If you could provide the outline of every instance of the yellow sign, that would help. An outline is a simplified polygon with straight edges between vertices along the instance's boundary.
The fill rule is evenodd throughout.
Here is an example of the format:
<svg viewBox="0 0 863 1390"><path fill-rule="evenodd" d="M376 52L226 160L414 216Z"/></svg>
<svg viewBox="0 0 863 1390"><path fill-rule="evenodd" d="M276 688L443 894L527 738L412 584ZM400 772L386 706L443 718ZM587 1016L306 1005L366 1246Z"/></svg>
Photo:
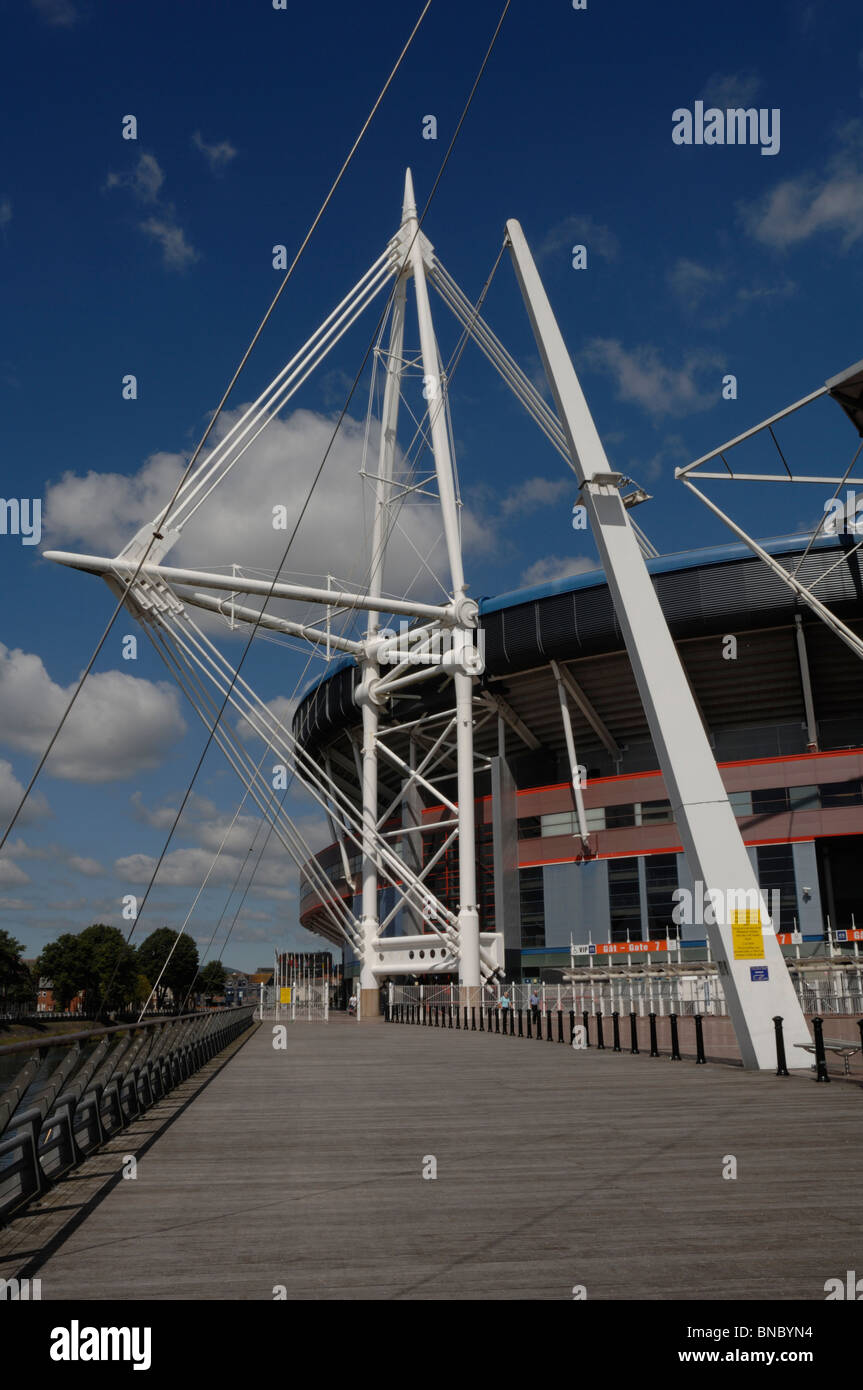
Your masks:
<svg viewBox="0 0 863 1390"><path fill-rule="evenodd" d="M731 920L734 959L739 960L764 959L764 940L762 931L760 910L755 909L732 911Z"/></svg>
<svg viewBox="0 0 863 1390"><path fill-rule="evenodd" d="M291 1004L291 986L284 987L283 985L280 992L280 1002L283 1004Z"/></svg>

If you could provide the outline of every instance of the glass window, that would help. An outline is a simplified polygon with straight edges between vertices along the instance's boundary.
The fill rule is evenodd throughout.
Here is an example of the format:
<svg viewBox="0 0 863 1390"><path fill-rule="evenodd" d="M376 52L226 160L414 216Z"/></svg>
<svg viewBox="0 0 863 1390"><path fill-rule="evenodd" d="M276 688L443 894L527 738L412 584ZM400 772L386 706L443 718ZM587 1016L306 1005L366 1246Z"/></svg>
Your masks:
<svg viewBox="0 0 863 1390"><path fill-rule="evenodd" d="M543 837L573 834L576 828L574 811L550 814L541 816L541 833Z"/></svg>
<svg viewBox="0 0 863 1390"><path fill-rule="evenodd" d="M636 807L637 817L637 823L644 825L672 821L671 809L669 800L654 800L642 802Z"/></svg>
<svg viewBox="0 0 863 1390"><path fill-rule="evenodd" d="M520 818L518 822L518 837L521 839L536 838L540 837L541 833L540 818L536 816Z"/></svg>
<svg viewBox="0 0 863 1390"><path fill-rule="evenodd" d="M631 803L622 805L608 806L605 809L606 829L632 826L635 826L635 805Z"/></svg>
<svg viewBox="0 0 863 1390"><path fill-rule="evenodd" d="M773 918L774 929L778 931L792 931L798 914L796 882L793 859L793 850L791 844L776 844L756 847L759 886L766 897L766 905ZM774 907L775 900L767 895L779 891L779 921L777 922Z"/></svg>
<svg viewBox="0 0 863 1390"><path fill-rule="evenodd" d="M821 804L825 808L838 808L863 805L863 797L859 780L832 783L820 787Z"/></svg>
<svg viewBox="0 0 863 1390"><path fill-rule="evenodd" d="M820 792L817 785L792 787L788 789L790 810L818 809L821 804Z"/></svg>
<svg viewBox="0 0 863 1390"><path fill-rule="evenodd" d="M608 876L611 942L642 939L638 861L635 857L608 860Z"/></svg>
<svg viewBox="0 0 863 1390"><path fill-rule="evenodd" d="M606 826L605 808L601 807L595 808L586 808L585 815L587 828L589 832L604 830Z"/></svg>
<svg viewBox="0 0 863 1390"><path fill-rule="evenodd" d="M676 903L671 896L678 887L677 854L650 855L645 861L645 869L648 927L649 939L677 938L677 927L671 919Z"/></svg>
<svg viewBox="0 0 863 1390"><path fill-rule="evenodd" d="M756 789L751 792L753 815L769 816L783 813L789 809L788 788L773 788L771 789Z"/></svg>
<svg viewBox="0 0 863 1390"><path fill-rule="evenodd" d="M526 948L545 946L544 895L543 870L540 866L520 869L519 874L522 944Z"/></svg>
<svg viewBox="0 0 863 1390"><path fill-rule="evenodd" d="M752 815L752 795L748 790L729 793L729 801L736 817Z"/></svg>

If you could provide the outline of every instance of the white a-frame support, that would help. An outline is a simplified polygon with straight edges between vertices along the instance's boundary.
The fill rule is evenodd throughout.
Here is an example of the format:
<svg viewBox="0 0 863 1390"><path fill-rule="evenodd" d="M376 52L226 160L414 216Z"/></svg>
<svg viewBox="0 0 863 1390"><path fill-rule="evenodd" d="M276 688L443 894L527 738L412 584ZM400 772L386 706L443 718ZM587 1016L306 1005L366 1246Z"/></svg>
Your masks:
<svg viewBox="0 0 863 1390"><path fill-rule="evenodd" d="M803 1015L683 669L620 494L621 476L612 471L519 222L507 222L508 240L519 284L563 429L649 725L693 879L703 883L705 898L715 908L715 924L705 924L721 977L745 1067L769 1069L776 1064L774 1016L782 1015L789 1065L809 1066L809 1057L796 1046L812 1041Z"/></svg>

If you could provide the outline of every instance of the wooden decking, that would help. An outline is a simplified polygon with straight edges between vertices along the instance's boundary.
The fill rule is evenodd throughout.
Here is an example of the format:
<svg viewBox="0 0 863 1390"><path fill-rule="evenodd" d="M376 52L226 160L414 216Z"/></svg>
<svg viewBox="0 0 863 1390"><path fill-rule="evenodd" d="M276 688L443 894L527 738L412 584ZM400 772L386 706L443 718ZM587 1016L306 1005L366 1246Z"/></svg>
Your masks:
<svg viewBox="0 0 863 1390"><path fill-rule="evenodd" d="M292 1299L572 1299L574 1285L585 1285L588 1299L824 1299L824 1281L859 1267L863 1197L857 1180L863 1101L858 1084L817 1085L807 1076L750 1075L734 1067L582 1051L547 1042L456 1031L355 1023L337 1015L329 1024L289 1024L287 1051L273 1050L272 1024L264 1023L139 1159L137 1179L117 1182L63 1243L41 1262L36 1251L29 1271L42 1279L42 1299L273 1299L277 1285ZM135 1149L120 1140L102 1172ZM421 1177L426 1155L437 1159L436 1180ZM737 1180L721 1177L729 1154L737 1161Z"/></svg>

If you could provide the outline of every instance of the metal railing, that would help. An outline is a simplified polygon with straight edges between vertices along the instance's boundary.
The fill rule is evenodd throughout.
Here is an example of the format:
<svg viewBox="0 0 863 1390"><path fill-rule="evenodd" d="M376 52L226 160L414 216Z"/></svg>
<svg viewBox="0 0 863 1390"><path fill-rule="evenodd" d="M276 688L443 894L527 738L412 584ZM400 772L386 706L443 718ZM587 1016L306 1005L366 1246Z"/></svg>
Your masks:
<svg viewBox="0 0 863 1390"><path fill-rule="evenodd" d="M30 1202L203 1065L252 1025L253 1005L249 1005L67 1034L0 1047L0 1222Z"/></svg>

